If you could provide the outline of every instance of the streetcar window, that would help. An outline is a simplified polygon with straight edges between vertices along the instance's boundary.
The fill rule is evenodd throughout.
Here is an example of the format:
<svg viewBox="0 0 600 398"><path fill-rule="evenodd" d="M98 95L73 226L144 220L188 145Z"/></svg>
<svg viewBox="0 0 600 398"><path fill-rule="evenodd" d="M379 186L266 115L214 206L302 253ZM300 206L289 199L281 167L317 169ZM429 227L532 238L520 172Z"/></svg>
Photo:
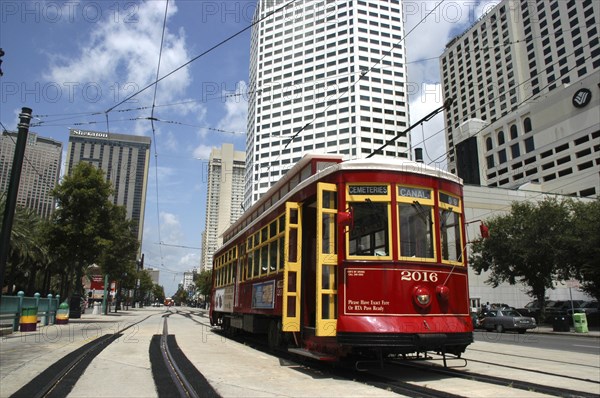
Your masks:
<svg viewBox="0 0 600 398"><path fill-rule="evenodd" d="M449 209L440 209L440 235L442 255L442 260L455 261L463 261L462 256L460 232L460 215Z"/></svg>
<svg viewBox="0 0 600 398"><path fill-rule="evenodd" d="M260 266L260 250L256 249L253 253L254 258L253 262L254 264L253 273L253 277L255 277L259 276Z"/></svg>
<svg viewBox="0 0 600 398"><path fill-rule="evenodd" d="M247 260L245 275L245 277L244 279L250 278L252 277L253 263L253 253L254 252L250 251L250 247L248 247Z"/></svg>
<svg viewBox="0 0 600 398"><path fill-rule="evenodd" d="M399 203L398 207L399 213L399 220L400 256L405 257L430 258L434 258L434 247L432 211L432 206L422 205L416 200L412 203Z"/></svg>
<svg viewBox="0 0 600 398"><path fill-rule="evenodd" d="M321 319L337 319L337 294L322 294L322 308Z"/></svg>
<svg viewBox="0 0 600 398"><path fill-rule="evenodd" d="M269 259L268 246L266 243L261 249L261 274L266 274L268 270Z"/></svg>
<svg viewBox="0 0 600 398"><path fill-rule="evenodd" d="M364 202L351 202L350 205L353 209L354 221L354 227L350 230L349 237L349 245L348 252L350 256L389 256L389 233L388 202L378 202L366 201Z"/></svg>
<svg viewBox="0 0 600 398"><path fill-rule="evenodd" d="M285 247L284 243L285 241L284 237L281 237L279 240L279 253L278 270L283 270L284 268L284 259L285 261L284 251Z"/></svg>
<svg viewBox="0 0 600 398"><path fill-rule="evenodd" d="M273 241L269 244L269 272L271 272L276 271L278 250L277 245L277 240Z"/></svg>

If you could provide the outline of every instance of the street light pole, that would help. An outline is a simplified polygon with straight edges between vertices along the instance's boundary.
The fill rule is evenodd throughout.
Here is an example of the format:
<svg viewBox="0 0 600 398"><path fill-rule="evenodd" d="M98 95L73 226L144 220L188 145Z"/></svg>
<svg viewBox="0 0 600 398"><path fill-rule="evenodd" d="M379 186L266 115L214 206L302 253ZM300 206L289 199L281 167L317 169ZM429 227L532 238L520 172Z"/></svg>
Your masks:
<svg viewBox="0 0 600 398"><path fill-rule="evenodd" d="M19 188L22 167L26 146L30 120L31 120L32 109L23 107L19 117L18 132L17 139L11 172L3 218L2 228L0 234L0 301L1 299L1 291L4 285L4 280L5 270L9 252L10 239L16 206Z"/></svg>

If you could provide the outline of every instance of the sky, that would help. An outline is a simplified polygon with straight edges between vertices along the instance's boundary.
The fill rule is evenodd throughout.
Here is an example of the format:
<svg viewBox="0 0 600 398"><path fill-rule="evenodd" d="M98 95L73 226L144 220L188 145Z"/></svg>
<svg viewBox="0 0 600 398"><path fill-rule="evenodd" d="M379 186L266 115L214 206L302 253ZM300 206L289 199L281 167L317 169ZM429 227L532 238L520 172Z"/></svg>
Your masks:
<svg viewBox="0 0 600 398"><path fill-rule="evenodd" d="M15 131L21 107L33 108L30 132L63 142L63 164L65 160L70 128L150 136L152 141L142 252L145 258L145 266L160 270L160 282L167 295L173 295L185 272L199 266L201 255L201 235L205 228L206 172L211 148L230 142L238 150L245 151L250 37L250 27L257 0L206 1L202 0L98 1L4 1L0 2L0 46L4 51L0 84L0 128ZM466 29L499 2L490 0L457 1L405 0L403 4L407 62L410 121L414 123L443 104L440 85L439 58L448 42ZM424 148L425 162L444 167L445 140L442 113L412 132L412 144ZM152 127L150 116L157 119Z"/></svg>

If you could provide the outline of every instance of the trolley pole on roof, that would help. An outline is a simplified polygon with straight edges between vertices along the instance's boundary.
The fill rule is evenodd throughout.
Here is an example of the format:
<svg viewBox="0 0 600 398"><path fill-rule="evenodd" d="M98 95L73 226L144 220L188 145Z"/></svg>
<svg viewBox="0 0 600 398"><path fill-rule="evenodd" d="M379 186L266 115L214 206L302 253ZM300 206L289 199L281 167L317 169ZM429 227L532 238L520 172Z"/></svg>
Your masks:
<svg viewBox="0 0 600 398"><path fill-rule="evenodd" d="M23 107L19 116L18 133L8 189L3 217L2 228L0 234L0 301L1 299L1 291L4 285L4 278L6 265L9 252L10 240L20 181L22 167L31 117L32 109Z"/></svg>
<svg viewBox="0 0 600 398"><path fill-rule="evenodd" d="M384 148L389 145L395 142L400 137L405 135L414 128L427 121L428 121L443 110L450 108L455 98L448 98L442 106L433 111L405 130L398 134L393 138L387 141L381 146L369 154L366 158L370 158L376 154L381 153Z"/></svg>

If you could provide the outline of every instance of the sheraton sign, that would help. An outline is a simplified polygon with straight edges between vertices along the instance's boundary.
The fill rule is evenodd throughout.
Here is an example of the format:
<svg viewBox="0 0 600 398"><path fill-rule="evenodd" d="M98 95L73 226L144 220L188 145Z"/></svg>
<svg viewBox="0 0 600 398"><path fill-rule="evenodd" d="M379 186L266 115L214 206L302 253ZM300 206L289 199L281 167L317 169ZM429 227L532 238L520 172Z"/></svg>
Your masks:
<svg viewBox="0 0 600 398"><path fill-rule="evenodd" d="M93 131L75 130L71 130L71 134L78 136L90 137L99 138L107 138L109 137L108 133L98 132Z"/></svg>

